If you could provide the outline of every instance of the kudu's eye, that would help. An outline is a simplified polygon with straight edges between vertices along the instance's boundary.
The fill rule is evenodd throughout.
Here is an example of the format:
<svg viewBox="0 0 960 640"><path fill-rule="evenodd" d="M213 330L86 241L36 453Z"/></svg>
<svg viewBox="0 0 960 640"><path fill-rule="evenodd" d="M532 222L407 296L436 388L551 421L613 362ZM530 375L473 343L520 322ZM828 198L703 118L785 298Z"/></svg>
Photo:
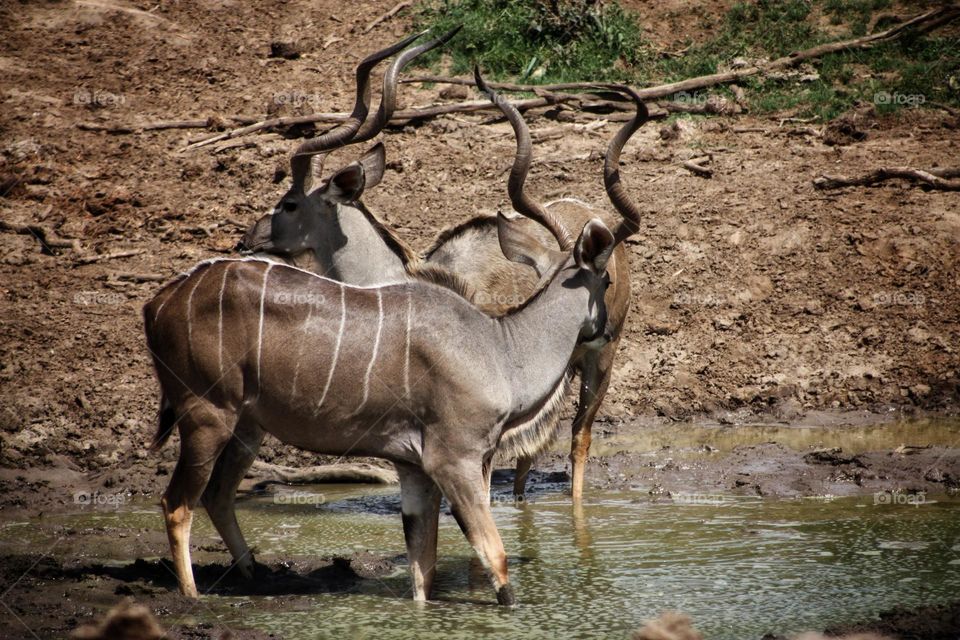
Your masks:
<svg viewBox="0 0 960 640"><path fill-rule="evenodd" d="M281 206L283 211L288 212L292 212L296 210L297 206L296 202L292 201L283 201Z"/></svg>

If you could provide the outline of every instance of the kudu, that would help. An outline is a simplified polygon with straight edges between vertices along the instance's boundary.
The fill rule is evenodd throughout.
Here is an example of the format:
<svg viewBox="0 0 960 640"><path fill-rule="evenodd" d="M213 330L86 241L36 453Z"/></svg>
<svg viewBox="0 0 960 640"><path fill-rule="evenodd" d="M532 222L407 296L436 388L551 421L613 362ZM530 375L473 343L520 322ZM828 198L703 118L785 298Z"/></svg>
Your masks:
<svg viewBox="0 0 960 640"><path fill-rule="evenodd" d="M569 250L571 241L567 229L581 227L592 215L582 208L563 208L559 218L524 194L523 187L530 166L531 144L528 128L518 114L510 121L517 136L517 153L508 189L515 210L541 223L524 225L528 234L535 236L539 247L526 246L533 259L519 260L502 252L496 216L478 216L441 233L422 261L391 231L360 204L364 217L355 219L362 225L370 225L365 235L355 234L358 241L334 257L320 240L343 214L331 215L323 205L345 172L360 173L364 167L376 167L368 175L382 176L382 147L375 148L379 165L368 152L361 161L334 175L323 187L303 198L295 183L291 191L298 197L285 196L272 214L262 217L246 234L244 243L252 249L286 257L319 274L335 272L348 283L362 284L373 281L391 282L418 278L418 271L432 278L444 273L455 274L473 294L473 302L488 314L497 315L534 292L559 243L560 250ZM618 245L609 268L612 284L606 295L612 339L609 343L580 345L570 363L580 374L579 406L572 427L571 459L573 499L582 498L585 468L591 440L591 427L610 383L612 366L630 303L630 272L625 249ZM628 138L647 120L647 111L639 97L629 86L603 85L627 94L637 103L637 114L618 134L608 149L604 172L606 190L617 211L632 225L631 231L639 229L639 212L626 196L620 184L618 168L620 151ZM513 493L522 496L534 455L523 455L518 460ZM388 82L396 82L396 73L384 77L384 97L380 108L392 109L395 87L388 91ZM343 144L356 142L347 136L338 140ZM328 150L330 145L317 145L313 149ZM309 153L304 144L297 155Z"/></svg>
<svg viewBox="0 0 960 640"><path fill-rule="evenodd" d="M625 220L612 233L600 219L587 221L570 251L558 252L544 274L543 284L529 300L496 319L485 314L458 293L434 283L420 281L366 288L351 286L286 265L257 259L208 261L163 288L144 308L145 331L162 391L157 447L177 428L182 450L161 503L181 592L198 597L190 562L189 536L193 510L200 499L243 572L251 574L254 564L233 513L234 476L242 476L267 431L286 443L317 453L382 457L395 463L400 473L403 523L416 600L429 598L434 573L440 495L446 496L456 520L490 575L500 605L514 604L503 545L490 511L488 473L496 448L524 448L545 439L566 387L568 364L577 344L602 340L607 324L604 292L609 283L605 267L617 244L631 232ZM530 238L501 216L500 233L505 245L518 256ZM208 487L215 466L227 471ZM490 96L504 111L511 107L491 92Z"/></svg>
<svg viewBox="0 0 960 640"><path fill-rule="evenodd" d="M401 70L416 57L445 43L459 31L458 27L436 39L401 53L384 74L382 96L376 116L366 121L369 108L369 76L376 64L399 51L423 34L416 34L365 58L356 69L356 98L352 113L344 123L298 147L291 159L292 184L271 213L261 219L247 231L242 243L248 250L266 256L276 256L288 263L349 284L362 286L402 282L412 279L408 269L416 259L412 252L360 202L360 195L382 179L385 164L383 144L377 144L358 161L338 171L317 189L310 192L313 156L321 156L320 172L324 155L341 146L365 141L377 135L389 121L395 107L397 78Z"/></svg>

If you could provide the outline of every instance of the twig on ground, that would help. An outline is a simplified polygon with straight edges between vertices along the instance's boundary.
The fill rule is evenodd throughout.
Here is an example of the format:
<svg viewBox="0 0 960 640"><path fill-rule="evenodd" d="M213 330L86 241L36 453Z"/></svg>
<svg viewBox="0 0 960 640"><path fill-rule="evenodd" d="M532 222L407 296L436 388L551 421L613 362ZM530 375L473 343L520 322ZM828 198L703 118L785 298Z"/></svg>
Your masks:
<svg viewBox="0 0 960 640"><path fill-rule="evenodd" d="M681 166L698 176L706 178L711 178L713 174L713 170L700 164L698 164L691 159L691 160L682 161Z"/></svg>
<svg viewBox="0 0 960 640"><path fill-rule="evenodd" d="M542 92L566 91L575 90L604 90L618 93L622 85L604 82L581 82L546 84L524 84L497 82L487 82L488 86L492 88L506 91L531 92L539 95ZM439 76L433 74L399 79L399 83L423 83L450 84L468 86L475 86L475 80L471 77Z"/></svg>
<svg viewBox="0 0 960 640"><path fill-rule="evenodd" d="M23 224L0 220L0 231L33 236L40 244L42 253L48 255L58 255L55 249L69 248L78 253L82 252L79 240L61 238L51 229L39 224Z"/></svg>
<svg viewBox="0 0 960 640"><path fill-rule="evenodd" d="M74 261L78 265L86 265L108 260L132 257L147 253L146 249L138 249L134 250L127 250L104 254L99 254L79 257Z"/></svg>
<svg viewBox="0 0 960 640"><path fill-rule="evenodd" d="M392 8L372 21L364 28L363 33L366 34L378 25L394 16L400 11L412 5L412 0L403 0L397 4Z"/></svg>
<svg viewBox="0 0 960 640"><path fill-rule="evenodd" d="M805 136L822 137L822 130L810 126L806 127L799 127L787 129L785 134L788 136Z"/></svg>
<svg viewBox="0 0 960 640"><path fill-rule="evenodd" d="M221 121L216 118L212 117L204 119L163 121L124 125L116 125L93 123L76 123L79 129L87 131L101 131L113 134L138 133L144 131L175 129L212 128L221 125ZM242 124L250 118L239 116L229 119L236 124Z"/></svg>
<svg viewBox="0 0 960 640"><path fill-rule="evenodd" d="M849 186L869 186L893 179L902 179L921 184L931 189L949 191L960 191L960 180L950 180L954 178L960 178L960 169L938 169L922 170L903 166L898 167L882 167L862 176L852 178L843 176L825 175L813 180L813 184L817 189L826 190L837 189Z"/></svg>
<svg viewBox="0 0 960 640"><path fill-rule="evenodd" d="M960 110L945 104L938 102L931 102L930 104L935 107L944 111L953 116L960 116Z"/></svg>
<svg viewBox="0 0 960 640"><path fill-rule="evenodd" d="M171 276L157 273L146 273L124 272L115 272L108 275L113 279L121 281L126 281L139 283L150 282L162 282L171 278Z"/></svg>

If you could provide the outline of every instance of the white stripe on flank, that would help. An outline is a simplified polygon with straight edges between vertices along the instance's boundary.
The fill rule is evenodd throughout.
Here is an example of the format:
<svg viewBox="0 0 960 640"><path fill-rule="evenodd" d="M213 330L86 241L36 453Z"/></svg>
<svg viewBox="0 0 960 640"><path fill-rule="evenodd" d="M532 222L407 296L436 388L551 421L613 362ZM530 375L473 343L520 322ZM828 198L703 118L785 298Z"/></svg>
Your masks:
<svg viewBox="0 0 960 640"><path fill-rule="evenodd" d="M264 312L265 296L266 292L268 275L274 264L270 262L264 271L260 300L259 311L259 321L257 351L257 394L259 398L261 387L261 364L262 344L264 320Z"/></svg>
<svg viewBox="0 0 960 640"><path fill-rule="evenodd" d="M155 313L154 323L158 320L160 312L168 300L173 297L186 280L187 278L185 275L176 285L171 293L164 300L158 307Z"/></svg>
<svg viewBox="0 0 960 640"><path fill-rule="evenodd" d="M219 296L218 311L218 346L219 372L221 379L224 375L223 366L223 299L226 281L229 269L231 265L227 263L224 268Z"/></svg>
<svg viewBox="0 0 960 640"><path fill-rule="evenodd" d="M404 397L409 400L410 398L410 388L409 377L411 333L412 309L412 291L409 287L407 290L407 305L406 328L406 337L405 356L403 376L404 376Z"/></svg>
<svg viewBox="0 0 960 640"><path fill-rule="evenodd" d="M298 347L294 373L291 387L290 398L292 401L295 396L297 383L301 362L304 344L307 340L307 336L305 335L298 341ZM313 314L314 304L310 303L308 306L308 313L302 325L302 331L306 334L307 333L309 324Z"/></svg>
<svg viewBox="0 0 960 640"><path fill-rule="evenodd" d="M314 411L314 416L317 415L326 397L329 390L337 363L341 344L344 332L346 316L345 293L345 286L341 283L337 283L340 285L341 301L341 318L340 325L336 341L331 366L325 386L320 399Z"/></svg>
<svg viewBox="0 0 960 640"><path fill-rule="evenodd" d="M377 332L370 361L365 374L364 380L362 401L351 415L355 415L360 412L368 400L370 379L373 367L377 357L384 319L381 289L376 289L379 315Z"/></svg>
<svg viewBox="0 0 960 640"><path fill-rule="evenodd" d="M196 282L188 295L187 302L186 318L188 333L188 343L187 341L188 349L192 349L192 299L196 290L211 269L207 269L198 277Z"/></svg>

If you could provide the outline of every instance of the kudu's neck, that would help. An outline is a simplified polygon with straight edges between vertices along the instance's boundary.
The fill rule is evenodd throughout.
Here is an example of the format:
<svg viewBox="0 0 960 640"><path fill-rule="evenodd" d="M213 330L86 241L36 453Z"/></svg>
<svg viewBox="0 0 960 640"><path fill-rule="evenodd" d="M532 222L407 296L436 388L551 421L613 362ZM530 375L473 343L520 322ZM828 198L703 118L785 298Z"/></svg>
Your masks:
<svg viewBox="0 0 960 640"><path fill-rule="evenodd" d="M510 380L510 387L513 391L513 414L520 415L541 404L554 390L563 377L578 340L583 323L583 314L587 307L587 292L580 288L564 288L561 275L547 285L547 289L521 309L500 319L505 348L505 372Z"/></svg>
<svg viewBox="0 0 960 640"><path fill-rule="evenodd" d="M387 243L362 210L348 204L337 205L334 216L325 216L324 244L317 250L317 264L323 265L330 270L329 277L357 286L370 286L397 283L409 280L403 259Z"/></svg>

